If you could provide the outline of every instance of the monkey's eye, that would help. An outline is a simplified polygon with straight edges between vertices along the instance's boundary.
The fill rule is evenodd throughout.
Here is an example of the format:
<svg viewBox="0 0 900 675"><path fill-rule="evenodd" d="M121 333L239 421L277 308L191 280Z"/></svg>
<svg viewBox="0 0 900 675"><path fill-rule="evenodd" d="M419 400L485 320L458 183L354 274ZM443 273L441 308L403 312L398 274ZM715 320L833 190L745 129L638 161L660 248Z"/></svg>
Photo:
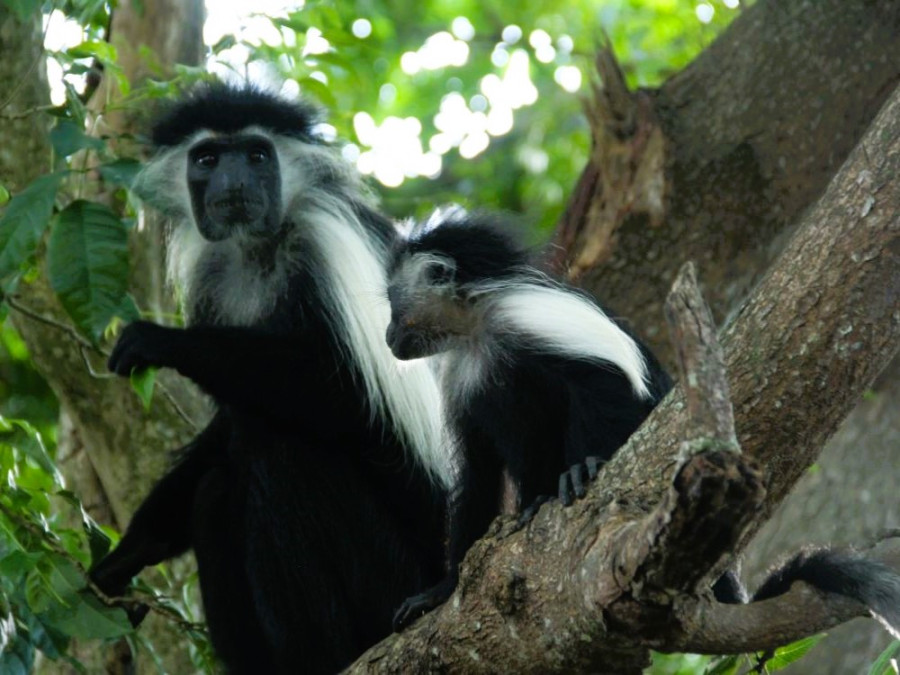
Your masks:
<svg viewBox="0 0 900 675"><path fill-rule="evenodd" d="M248 154L248 158L251 163L263 163L268 159L269 155L267 151L261 148L257 148L252 150Z"/></svg>
<svg viewBox="0 0 900 675"><path fill-rule="evenodd" d="M205 168L210 168L215 167L218 162L218 155L211 151L204 151L195 157L195 164Z"/></svg>
<svg viewBox="0 0 900 675"><path fill-rule="evenodd" d="M454 275L454 271L452 267L439 264L429 264L425 271L425 277L428 283L436 285L447 284L453 281Z"/></svg>

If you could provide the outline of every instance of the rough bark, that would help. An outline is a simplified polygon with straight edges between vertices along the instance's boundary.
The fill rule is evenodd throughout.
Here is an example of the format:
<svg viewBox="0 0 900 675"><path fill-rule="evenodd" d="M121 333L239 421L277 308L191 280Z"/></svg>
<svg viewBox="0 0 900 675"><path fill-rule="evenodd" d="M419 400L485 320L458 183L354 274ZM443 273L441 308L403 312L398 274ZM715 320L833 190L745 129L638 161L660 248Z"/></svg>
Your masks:
<svg viewBox="0 0 900 675"><path fill-rule="evenodd" d="M458 591L443 607L364 654L353 670L488 672L500 665L518 672L640 672L648 646L663 650L733 652L771 647L864 613L862 607L824 596L797 609L796 603L811 598L800 588L769 604L722 608L696 592L762 521L755 512L766 513L779 503L865 388L900 347L900 102L898 89L813 209L808 212L783 253L722 336L739 439L746 457L719 449L721 441L694 438L693 429L722 427L692 413L679 387L602 471L587 499L565 510L558 503L544 507L524 531L484 538L466 556ZM764 467L765 498L752 465ZM790 415L779 413L787 399L794 401ZM715 636L728 625L728 643Z"/></svg>
<svg viewBox="0 0 900 675"><path fill-rule="evenodd" d="M696 60L659 89L630 92L618 82L617 69L607 53L601 54L598 67L606 84L591 114L595 148L556 235L573 277L624 316L664 355L671 355L664 328L662 303L680 265L694 259L715 317L720 321L737 306L776 255L798 215L817 197L854 146L900 78L900 5L892 1L799 0L791 3L762 1L745 11Z"/></svg>
<svg viewBox="0 0 900 675"><path fill-rule="evenodd" d="M617 79L615 62L603 54L598 65L605 85L591 111L595 150L578 184L557 238L577 280L630 320L670 365L673 361L663 326L661 307L664 294L679 265L688 258L697 262L707 299L720 323L734 314L790 236L798 215L808 208L867 127L878 108L900 78L900 5L889 0L859 2L804 0L790 3L759 1L742 15L689 66L657 90L630 93ZM794 493L749 550L745 564L749 579L759 579L764 569L804 543L855 543L886 527L900 527L900 508L893 476L900 404L895 391L900 364L896 364L850 417ZM834 632L852 636L849 641L825 640L798 666L799 670L857 672L865 669L890 639L872 622L859 621Z"/></svg>

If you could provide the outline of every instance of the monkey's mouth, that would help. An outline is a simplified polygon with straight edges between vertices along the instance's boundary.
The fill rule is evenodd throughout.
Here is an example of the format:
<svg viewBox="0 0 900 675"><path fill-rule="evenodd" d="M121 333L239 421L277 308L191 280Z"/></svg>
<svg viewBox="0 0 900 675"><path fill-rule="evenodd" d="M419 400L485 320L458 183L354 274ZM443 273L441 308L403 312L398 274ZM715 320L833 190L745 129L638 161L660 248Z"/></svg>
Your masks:
<svg viewBox="0 0 900 675"><path fill-rule="evenodd" d="M409 360L431 356L441 351L440 340L418 333L401 333L400 331L392 330L393 324L388 327L387 343L395 357L401 360Z"/></svg>
<svg viewBox="0 0 900 675"><path fill-rule="evenodd" d="M266 213L266 205L263 200L255 199L249 199L237 197L219 200L210 206L209 210L211 216L215 221L232 226L247 226L251 228L256 224L264 222Z"/></svg>

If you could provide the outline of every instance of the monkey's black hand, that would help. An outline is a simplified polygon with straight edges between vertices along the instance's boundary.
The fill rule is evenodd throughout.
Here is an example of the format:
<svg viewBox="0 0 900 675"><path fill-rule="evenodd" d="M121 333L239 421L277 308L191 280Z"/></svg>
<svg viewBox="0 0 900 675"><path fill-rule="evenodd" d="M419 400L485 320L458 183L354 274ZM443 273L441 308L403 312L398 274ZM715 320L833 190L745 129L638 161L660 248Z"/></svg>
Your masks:
<svg viewBox="0 0 900 675"><path fill-rule="evenodd" d="M520 530L530 523L539 510L542 505L552 500L551 496L543 495L538 497L520 513L518 518L512 529L508 532L504 533L504 537Z"/></svg>
<svg viewBox="0 0 900 675"><path fill-rule="evenodd" d="M458 576L454 574L446 577L436 585L416 595L407 598L395 613L393 619L393 628L395 632L399 632L423 615L445 602L452 594L458 582Z"/></svg>
<svg viewBox="0 0 900 675"><path fill-rule="evenodd" d="M561 474L559 480L559 498L564 506L569 506L573 503L575 498L583 498L586 493L586 477L588 482L595 479L603 462L598 456L587 456L584 461L572 465L569 470Z"/></svg>
<svg viewBox="0 0 900 675"><path fill-rule="evenodd" d="M99 567L90 572L90 577L95 586L108 598L123 598L126 593L126 586L114 580L112 576L107 576L103 568ZM150 607L136 600L126 599L115 604L124 609L132 627L137 628L142 622L149 611ZM101 598L99 599L105 603L108 601ZM87 589L83 592L93 592Z"/></svg>
<svg viewBox="0 0 900 675"><path fill-rule="evenodd" d="M125 377L129 376L133 370L141 370L151 366L163 367L168 365L171 341L170 336L175 330L144 321L137 321L127 326L122 333L108 360L108 367L110 371Z"/></svg>

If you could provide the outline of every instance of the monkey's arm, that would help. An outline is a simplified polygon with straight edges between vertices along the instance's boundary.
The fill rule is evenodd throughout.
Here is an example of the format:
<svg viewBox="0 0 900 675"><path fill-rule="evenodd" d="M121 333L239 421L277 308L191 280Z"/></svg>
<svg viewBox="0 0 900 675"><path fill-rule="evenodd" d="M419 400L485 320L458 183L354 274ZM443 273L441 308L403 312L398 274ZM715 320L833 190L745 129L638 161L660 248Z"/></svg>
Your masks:
<svg viewBox="0 0 900 675"><path fill-rule="evenodd" d="M465 436L463 465L454 497L451 501L448 561L448 575L436 585L406 600L395 613L393 622L395 631L400 631L419 617L446 601L457 587L459 576L459 566L468 550L487 530L491 522L499 514L502 489L502 466L495 449L482 435L472 433Z"/></svg>
<svg viewBox="0 0 900 675"><path fill-rule="evenodd" d="M206 327L172 328L141 321L130 324L125 328L109 359L109 370L126 377L133 370L151 366L173 368L193 381L217 400L290 421L295 420L299 409L312 419L332 403L328 396L322 396L319 388L302 386L315 350L304 342L302 336L279 336L249 328L237 327Z"/></svg>
<svg viewBox="0 0 900 675"><path fill-rule="evenodd" d="M121 596L131 579L144 568L185 552L191 545L192 510L197 487L217 455L224 452L229 432L229 425L226 415L220 412L201 433L182 450L183 455L180 461L154 488L138 509L118 546L91 569L90 578L105 594L114 597Z"/></svg>

